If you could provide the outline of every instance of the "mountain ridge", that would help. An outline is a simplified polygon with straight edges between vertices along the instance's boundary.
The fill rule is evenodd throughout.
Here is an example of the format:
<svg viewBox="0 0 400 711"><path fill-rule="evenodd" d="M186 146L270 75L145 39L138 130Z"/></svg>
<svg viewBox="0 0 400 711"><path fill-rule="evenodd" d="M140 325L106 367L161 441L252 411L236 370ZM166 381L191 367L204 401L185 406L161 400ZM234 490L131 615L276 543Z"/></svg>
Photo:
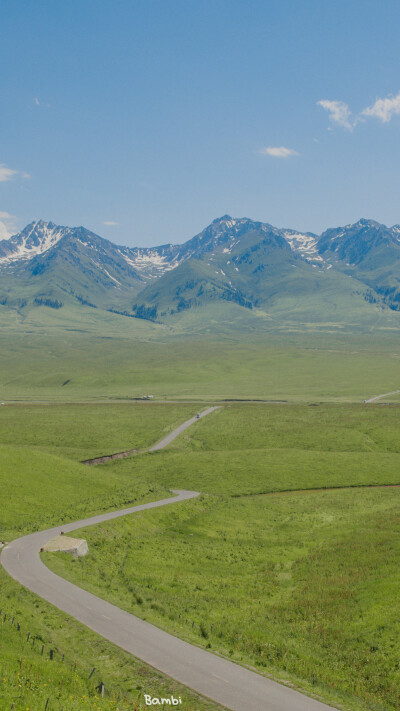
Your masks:
<svg viewBox="0 0 400 711"><path fill-rule="evenodd" d="M349 304L362 301L383 308L400 311L400 225L391 227L363 218L355 223L327 230L320 235L283 228L247 218L234 218L227 214L214 220L202 231L182 244L166 244L154 247L129 247L115 244L82 227L68 227L41 220L33 221L20 232L0 242L0 305L22 309L28 305L58 308L70 302L153 320L164 319L186 310L216 301L233 302L244 308L267 311L293 299L309 303L315 295L329 303L332 314L346 292Z"/></svg>

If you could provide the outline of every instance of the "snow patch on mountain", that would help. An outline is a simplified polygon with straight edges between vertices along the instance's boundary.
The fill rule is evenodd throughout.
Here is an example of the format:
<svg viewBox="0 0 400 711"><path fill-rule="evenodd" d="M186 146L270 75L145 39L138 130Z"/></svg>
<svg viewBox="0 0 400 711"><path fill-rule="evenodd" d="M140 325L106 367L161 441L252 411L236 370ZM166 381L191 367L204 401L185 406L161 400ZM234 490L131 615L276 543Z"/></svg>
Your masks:
<svg viewBox="0 0 400 711"><path fill-rule="evenodd" d="M109 278L113 281L120 287L121 287L121 282L120 282L114 277L103 267L103 270Z"/></svg>
<svg viewBox="0 0 400 711"><path fill-rule="evenodd" d="M179 266L181 260L177 258L169 259L167 255L160 254L157 250L151 249L136 249L132 250L129 250L129 254L120 250L121 255L127 263L135 269L139 274L153 277L160 276L166 272L171 270Z"/></svg>
<svg viewBox="0 0 400 711"><path fill-rule="evenodd" d="M310 263L314 263L316 262L321 263L325 260L318 254L317 238L310 234L304 234L292 231L284 231L283 233L292 250L297 253Z"/></svg>

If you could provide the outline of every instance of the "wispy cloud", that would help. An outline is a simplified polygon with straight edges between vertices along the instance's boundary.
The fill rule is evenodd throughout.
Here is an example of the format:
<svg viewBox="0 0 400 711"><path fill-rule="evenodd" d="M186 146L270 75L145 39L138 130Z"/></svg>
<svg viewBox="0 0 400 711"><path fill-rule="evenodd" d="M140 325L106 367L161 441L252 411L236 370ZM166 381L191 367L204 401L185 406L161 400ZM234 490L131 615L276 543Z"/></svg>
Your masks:
<svg viewBox="0 0 400 711"><path fill-rule="evenodd" d="M358 121L353 116L348 105L345 102L333 100L321 100L316 103L329 113L329 119L332 123L352 131Z"/></svg>
<svg viewBox="0 0 400 711"><path fill-rule="evenodd" d="M260 155L268 155L274 157L287 159L286 158L293 156L299 155L297 151L283 146L278 147L266 147L259 150Z"/></svg>
<svg viewBox="0 0 400 711"><path fill-rule="evenodd" d="M383 99L377 99L373 105L364 109L362 112L363 116L379 118L383 123L389 122L394 115L400 115L400 93L395 96L390 96Z"/></svg>
<svg viewBox="0 0 400 711"><path fill-rule="evenodd" d="M27 179L31 177L28 173L9 168L4 164L0 164L0 182L7 182L13 179L18 176L21 176L22 178Z"/></svg>
<svg viewBox="0 0 400 711"><path fill-rule="evenodd" d="M18 171L9 168L4 164L0 164L0 182L7 182L11 180L17 175L18 175Z"/></svg>
<svg viewBox="0 0 400 711"><path fill-rule="evenodd" d="M396 115L400 115L400 92L395 96L389 96L385 98L376 100L374 104L364 109L358 114L353 114L347 103L341 101L331 100L321 100L316 103L328 112L331 123L351 131L360 123L364 122L368 118L379 118L383 123L387 123Z"/></svg>
<svg viewBox="0 0 400 711"><path fill-rule="evenodd" d="M34 100L34 103L38 106L40 105L40 101L39 101L38 97L34 97L33 102Z"/></svg>
<svg viewBox="0 0 400 711"><path fill-rule="evenodd" d="M102 223L106 226L118 226L119 224L119 222L113 221L105 221Z"/></svg>

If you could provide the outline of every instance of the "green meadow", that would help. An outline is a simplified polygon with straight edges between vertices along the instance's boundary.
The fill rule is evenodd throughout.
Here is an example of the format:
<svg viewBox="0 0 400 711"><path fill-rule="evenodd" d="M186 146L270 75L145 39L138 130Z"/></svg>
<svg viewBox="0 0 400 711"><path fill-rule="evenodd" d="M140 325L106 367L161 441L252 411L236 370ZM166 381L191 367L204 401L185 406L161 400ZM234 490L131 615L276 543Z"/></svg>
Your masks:
<svg viewBox="0 0 400 711"><path fill-rule="evenodd" d="M93 405L87 404L4 406L0 408L0 444L12 447L14 451L27 449L68 458L77 461L134 449L140 450L153 444L198 411L195 404L163 404L148 402L132 403L122 404L105 403Z"/></svg>
<svg viewBox="0 0 400 711"><path fill-rule="evenodd" d="M400 497L399 406L323 405L228 405L193 426L165 451L101 465L100 470L123 473L167 486L197 489L202 497L164 510L144 512L78 532L88 540L90 555L76 561L59 554L44 554L45 561L53 570L93 592L183 638L285 682L343 709L394 711L400 704L398 566L400 547Z"/></svg>
<svg viewBox="0 0 400 711"><path fill-rule="evenodd" d="M0 487L7 505L0 511L0 539L9 540L23 534L87 516L92 513L132 505L137 501L162 498L167 490L162 485L154 484L145 478L133 481L130 472L111 472L81 464L79 460L99 455L148 446L157 441L197 411L194 405L140 404L4 406L0 410Z"/></svg>
<svg viewBox="0 0 400 711"><path fill-rule="evenodd" d="M0 306L0 401L25 402L65 402L115 400L126 400L152 394L156 400L283 399L293 402L316 401L359 401L397 389L400 353L398 342L398 314L383 312L381 327L375 323L352 326L335 323L284 322L280 319L272 319L260 312L251 312L228 304L223 308L215 304L195 313L185 312L171 324L158 324L87 308L63 309L62 316L44 307L19 312L8 311Z"/></svg>
<svg viewBox="0 0 400 711"><path fill-rule="evenodd" d="M63 576L180 637L246 665L344 709L393 711L399 707L399 617L398 586L400 461L398 404L227 404L194 425L162 452L147 453L145 449L198 410L198 403L106 403L5 405L0 408L0 483L5 503L0 514L0 538L5 541L38 529L165 496L170 488L190 488L201 492L200 498L163 509L143 512L82 531L89 544L89 556L76 561L61 554L43 554L47 565ZM17 584L0 569L0 630L2 641L0 705L36 711L50 699L48 709L144 709L144 692L156 696L181 695L188 711L218 708L119 650ZM83 465L80 460L127 449L139 449L137 455L96 466ZM99 682L105 683L106 696L99 696Z"/></svg>

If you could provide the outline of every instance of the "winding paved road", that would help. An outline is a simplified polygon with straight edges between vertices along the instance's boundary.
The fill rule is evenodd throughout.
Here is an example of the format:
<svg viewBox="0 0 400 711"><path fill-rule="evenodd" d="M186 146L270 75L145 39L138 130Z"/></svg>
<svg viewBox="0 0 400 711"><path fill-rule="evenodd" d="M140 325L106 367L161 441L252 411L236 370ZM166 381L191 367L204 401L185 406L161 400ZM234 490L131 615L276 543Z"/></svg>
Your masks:
<svg viewBox="0 0 400 711"><path fill-rule="evenodd" d="M333 708L227 660L181 640L61 578L49 570L41 561L39 552L45 543L63 531L68 532L137 512L188 500L200 494L192 491L174 491L176 496L158 501L111 512L28 535L13 541L4 548L1 555L1 562L6 571L16 580L38 595L116 645L176 680L233 711L332 711ZM152 448L152 452L162 448L198 419L193 417ZM201 416L211 413L215 408L209 408Z"/></svg>

